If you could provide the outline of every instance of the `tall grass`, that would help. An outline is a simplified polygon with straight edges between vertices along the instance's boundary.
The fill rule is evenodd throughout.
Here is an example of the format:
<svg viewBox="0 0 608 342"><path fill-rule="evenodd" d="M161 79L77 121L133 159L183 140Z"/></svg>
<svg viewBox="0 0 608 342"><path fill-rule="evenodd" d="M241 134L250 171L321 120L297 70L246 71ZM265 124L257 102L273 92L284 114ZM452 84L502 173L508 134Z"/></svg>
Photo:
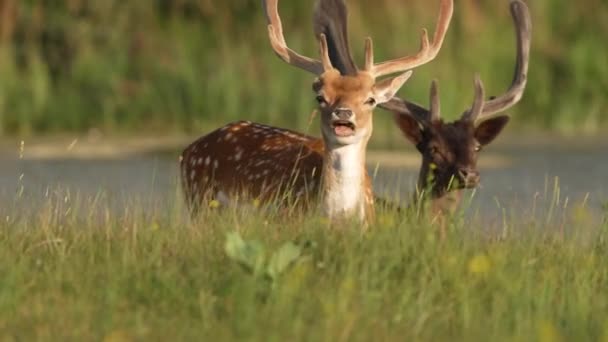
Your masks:
<svg viewBox="0 0 608 342"><path fill-rule="evenodd" d="M310 89L311 76L282 64L270 50L259 0L245 0L216 2L187 0L131 1L108 0L103 2L79 0L49 2L6 0L0 8L2 23L0 30L0 134L28 134L86 130L96 128L109 132L138 132L143 128L159 132L205 132L226 121L245 118L300 129L305 127L313 105ZM585 0L575 3L564 0L530 0L534 29L533 46L529 85L524 101L513 111L519 124L575 132L596 133L607 122L608 58L608 6L604 0ZM454 117L467 107L472 97L472 80L475 72L480 72L490 93L499 94L510 82L514 59L514 42L507 2L465 0L456 2L455 17L444 48L435 62L418 70L401 94L425 105L431 78L439 78L446 116ZM419 0L413 1L377 0L372 7L368 2L351 0L351 38L359 58L364 36L375 38L377 58L381 60L411 53L417 49L420 28L434 26L437 4ZM281 4L289 45L310 55L317 53L310 26L311 1L285 1ZM397 138L388 115L380 112L376 117L377 131L389 136L389 142Z"/></svg>
<svg viewBox="0 0 608 342"><path fill-rule="evenodd" d="M447 239L439 240L435 228L409 214L381 210L376 223L364 234L356 225L329 229L325 220L315 215L294 218L268 217L249 208L204 213L200 220L188 221L178 200L174 207L151 210L134 202L117 211L109 197L80 198L53 191L37 210L21 210L18 198L13 209L0 211L0 339L5 340L244 340L467 340L531 340L548 341L571 340L606 340L608 333L606 317L608 277L608 211L600 222L582 207L573 212L545 212L546 220L507 215L498 226L473 219L453 217ZM558 208L549 195L546 207Z"/></svg>

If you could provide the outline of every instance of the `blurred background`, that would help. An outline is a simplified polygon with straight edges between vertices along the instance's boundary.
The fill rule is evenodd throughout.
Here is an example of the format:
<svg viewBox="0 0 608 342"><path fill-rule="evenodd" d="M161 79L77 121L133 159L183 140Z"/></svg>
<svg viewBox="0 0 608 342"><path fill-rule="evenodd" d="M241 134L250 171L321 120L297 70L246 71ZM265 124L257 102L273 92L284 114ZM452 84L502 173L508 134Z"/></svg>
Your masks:
<svg viewBox="0 0 608 342"><path fill-rule="evenodd" d="M201 134L231 120L247 119L304 130L314 105L310 75L281 63L269 47L260 0L0 0L0 135L22 137L96 129L107 134L154 133ZM571 134L598 135L608 124L608 5L605 0L529 0L533 19L533 45L529 85L522 103L512 110L518 129L536 129ZM510 83L514 59L514 35L507 1L485 0L457 0L453 22L444 47L436 61L419 69L400 95L426 105L429 83L434 78L439 79L445 115L452 118L458 115L471 103L474 72L480 72L490 94L500 94ZM360 60L364 37L373 36L376 46L377 61L413 53L418 49L420 28L434 29L439 1L417 0L377 0L373 2L350 0L350 36L356 56ZM280 3L288 44L299 51L315 57L317 49L311 29L312 0L284 1ZM376 144L391 144L398 137L386 113L378 111L376 130L388 138L378 140Z"/></svg>
<svg viewBox="0 0 608 342"><path fill-rule="evenodd" d="M316 134L318 123L309 119L315 106L311 75L282 63L270 49L261 0L0 0L0 210L15 198L48 198L50 189L65 189L59 193L82 193L83 197L102 191L113 201L118 194L128 199L138 195L164 203L174 199L177 155L191 140L233 120L246 119ZM570 198L586 202L589 197L598 208L608 197L608 133L608 0L530 0L533 34L529 83L522 102L510 110L515 120L479 160L484 181L478 195L480 206L491 206L499 217L503 212L500 203L516 204L524 209L533 208L539 193L563 205ZM479 71L489 95L500 95L511 82L515 55L515 37L507 0L456 0L454 17L442 51L435 61L418 69L399 95L426 106L431 79L439 79L443 116L453 120L471 105L474 74ZM365 36L374 37L376 60L381 61L417 52L421 27L434 30L440 0L347 0L350 10L350 37L356 60L361 61ZM407 200L416 180L419 154L399 135L390 114L377 109L371 150L395 148L395 153L382 157L369 152L370 171L375 177L375 188L382 193L397 193ZM318 50L311 28L313 0L283 0L279 2L289 46L307 55L316 56ZM154 153L141 154L150 144ZM140 139L143 144L132 143L131 138ZM158 154L158 149L166 149L169 154ZM162 137L178 137L169 142ZM52 137L62 137L58 144Z"/></svg>

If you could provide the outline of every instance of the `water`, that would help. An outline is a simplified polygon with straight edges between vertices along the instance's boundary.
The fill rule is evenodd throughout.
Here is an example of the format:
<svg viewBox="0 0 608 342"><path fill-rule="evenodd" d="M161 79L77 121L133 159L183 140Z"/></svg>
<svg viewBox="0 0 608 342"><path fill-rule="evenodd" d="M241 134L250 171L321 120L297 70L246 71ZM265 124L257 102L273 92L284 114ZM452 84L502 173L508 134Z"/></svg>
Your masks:
<svg viewBox="0 0 608 342"><path fill-rule="evenodd" d="M561 207L571 208L584 203L597 212L608 202L608 145L602 145L573 148L557 144L551 147L502 148L497 151L498 155L509 161L508 165L497 167L480 167L482 179L480 187L473 193L468 193L472 198L472 211L482 212L485 217L501 218L504 210L513 216L528 217L536 212L540 218L552 203L556 203ZM387 194L409 194L413 189L416 179L416 172L412 170L407 172L395 169L379 171L375 188ZM479 161L483 161L484 155L482 154Z"/></svg>
<svg viewBox="0 0 608 342"><path fill-rule="evenodd" d="M0 155L0 210L0 214L7 215L8 208L14 208L17 197L22 197L19 206L35 207L46 202L48 197L58 193L84 199L102 194L117 211L133 201L145 206L167 207L180 198L177 194L177 154L143 155L126 159L72 160L67 159L41 160L23 160L6 153ZM495 166L490 165L481 166L482 184L473 197L470 212L482 212L485 217L499 219L505 209L513 215L528 215L533 211L549 205L550 199L556 198L555 183L559 179L559 206L579 204L586 200L590 208L597 210L608 200L608 145L603 144L573 147L556 144L554 146L534 147L498 147L491 150L486 158L490 159L497 156L509 162L505 165ZM377 192L384 196L400 198L407 203L417 178L416 167L370 167L370 173L376 175L374 185ZM479 158L483 165L484 154Z"/></svg>

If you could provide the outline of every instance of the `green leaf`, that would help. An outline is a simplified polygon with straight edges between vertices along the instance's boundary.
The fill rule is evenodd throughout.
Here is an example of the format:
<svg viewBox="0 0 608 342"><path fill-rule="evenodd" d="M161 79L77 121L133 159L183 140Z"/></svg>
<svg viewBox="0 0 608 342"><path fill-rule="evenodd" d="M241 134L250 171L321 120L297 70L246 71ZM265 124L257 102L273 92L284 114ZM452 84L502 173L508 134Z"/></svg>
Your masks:
<svg viewBox="0 0 608 342"><path fill-rule="evenodd" d="M264 247L257 241L253 241L247 242L243 240L239 233L235 232L227 233L227 237L225 247L225 251L229 258L235 261L248 271L256 275L260 274L264 265Z"/></svg>
<svg viewBox="0 0 608 342"><path fill-rule="evenodd" d="M293 242L289 242L280 247L280 249L275 252L271 258L268 266L267 273L270 278L274 280L281 274L290 266L300 258L302 253L302 248Z"/></svg>

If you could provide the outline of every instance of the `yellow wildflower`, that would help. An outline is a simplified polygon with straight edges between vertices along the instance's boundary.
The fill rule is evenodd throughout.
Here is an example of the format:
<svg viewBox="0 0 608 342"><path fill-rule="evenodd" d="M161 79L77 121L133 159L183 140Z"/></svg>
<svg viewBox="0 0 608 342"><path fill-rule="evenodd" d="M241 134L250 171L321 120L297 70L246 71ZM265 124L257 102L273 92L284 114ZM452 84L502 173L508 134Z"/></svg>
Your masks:
<svg viewBox="0 0 608 342"><path fill-rule="evenodd" d="M480 254L475 256L469 261L468 265L468 269L469 273L481 275L489 272L491 268L491 261L486 255Z"/></svg>

